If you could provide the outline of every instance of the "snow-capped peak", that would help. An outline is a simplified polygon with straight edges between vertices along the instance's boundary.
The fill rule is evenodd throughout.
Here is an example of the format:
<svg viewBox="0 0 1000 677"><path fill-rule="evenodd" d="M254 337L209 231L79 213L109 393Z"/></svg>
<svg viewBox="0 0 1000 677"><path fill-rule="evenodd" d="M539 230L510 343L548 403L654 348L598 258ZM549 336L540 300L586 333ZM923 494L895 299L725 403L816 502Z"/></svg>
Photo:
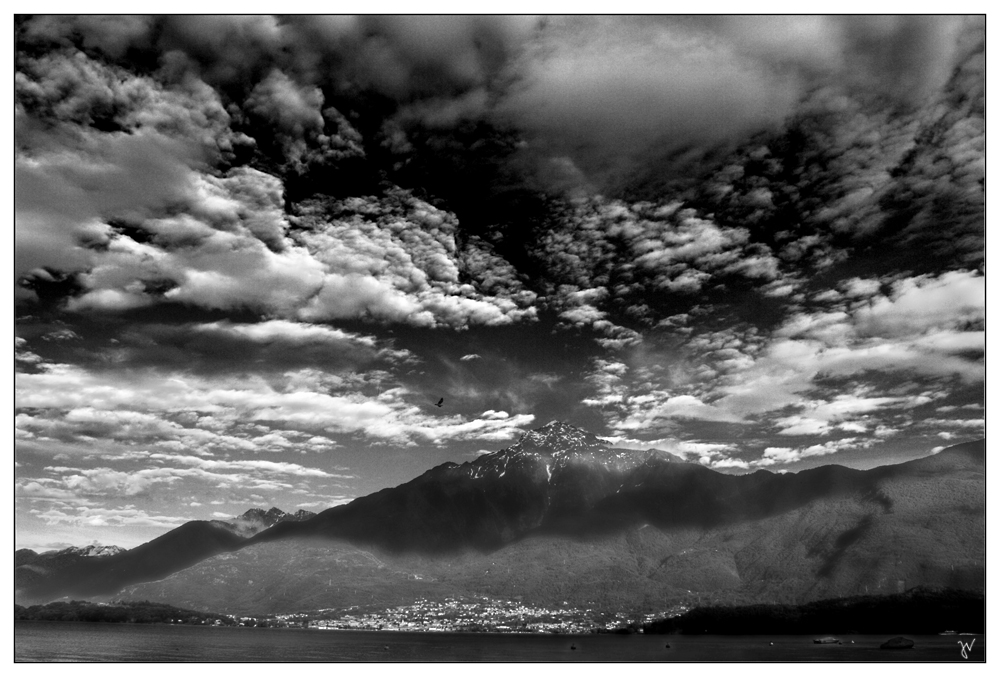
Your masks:
<svg viewBox="0 0 1000 677"><path fill-rule="evenodd" d="M62 552L74 554L84 557L104 557L116 555L126 551L126 549L115 545L106 545L93 544L83 547L71 547L64 550Z"/></svg>
<svg viewBox="0 0 1000 677"><path fill-rule="evenodd" d="M610 472L620 474L638 466L655 456L662 460L677 461L682 459L665 452L613 448L609 442L590 432L557 420L523 434L516 443L508 447L482 456L461 466L462 472L472 479L489 478L497 479L512 476L537 478L548 484L557 483L563 468L570 466L577 467L588 465Z"/></svg>
<svg viewBox="0 0 1000 677"><path fill-rule="evenodd" d="M555 420L537 429L524 434L514 446L525 450L550 449L555 452L575 451L584 449L607 448L609 444L588 431L573 426L561 421Z"/></svg>

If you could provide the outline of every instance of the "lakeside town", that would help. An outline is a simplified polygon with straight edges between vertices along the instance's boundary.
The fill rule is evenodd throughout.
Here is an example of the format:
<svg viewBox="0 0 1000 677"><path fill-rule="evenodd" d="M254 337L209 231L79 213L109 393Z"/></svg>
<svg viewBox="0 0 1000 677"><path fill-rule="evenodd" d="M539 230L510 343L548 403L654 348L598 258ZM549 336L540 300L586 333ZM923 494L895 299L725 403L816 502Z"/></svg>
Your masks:
<svg viewBox="0 0 1000 677"><path fill-rule="evenodd" d="M570 606L566 603L558 608L538 607L515 600L503 600L483 597L446 598L442 601L419 599L412 603L383 610L367 610L363 608L329 609L259 618L251 617L233 617L237 624L273 627L300 627L322 630L370 630L393 631L530 633L577 634L608 632L640 632L643 624L685 613L687 606L678 605L654 614L633 614Z"/></svg>
<svg viewBox="0 0 1000 677"><path fill-rule="evenodd" d="M495 599L485 596L461 596L437 600L419 599L409 604L383 609L372 605L321 609L290 613L250 615L190 610L150 601L121 600L102 602L63 600L26 607L15 604L14 620L66 621L213 626L331 630L376 630L380 631L433 632L547 633L551 634L628 633L642 632L643 625L684 614L690 608L685 604L676 604L659 613L615 612L586 607L570 606L569 601L556 608L535 606L520 600Z"/></svg>

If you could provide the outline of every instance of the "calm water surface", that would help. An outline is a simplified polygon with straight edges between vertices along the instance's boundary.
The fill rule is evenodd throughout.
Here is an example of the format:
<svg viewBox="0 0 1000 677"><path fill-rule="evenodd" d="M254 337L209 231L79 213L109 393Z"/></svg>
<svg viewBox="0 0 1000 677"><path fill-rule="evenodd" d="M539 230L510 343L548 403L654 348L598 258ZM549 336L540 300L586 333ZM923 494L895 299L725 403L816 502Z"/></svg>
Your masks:
<svg viewBox="0 0 1000 677"><path fill-rule="evenodd" d="M893 661L936 662L942 661L977 662L985 661L985 636L909 636L917 644L913 650L885 651L878 646L892 635L844 635L842 645L815 645L810 636L787 636L527 635L414 633L242 628L15 621L15 661L121 662L426 662L447 661L470 662L725 662L860 662ZM975 639L967 660L961 657L959 639L967 643Z"/></svg>

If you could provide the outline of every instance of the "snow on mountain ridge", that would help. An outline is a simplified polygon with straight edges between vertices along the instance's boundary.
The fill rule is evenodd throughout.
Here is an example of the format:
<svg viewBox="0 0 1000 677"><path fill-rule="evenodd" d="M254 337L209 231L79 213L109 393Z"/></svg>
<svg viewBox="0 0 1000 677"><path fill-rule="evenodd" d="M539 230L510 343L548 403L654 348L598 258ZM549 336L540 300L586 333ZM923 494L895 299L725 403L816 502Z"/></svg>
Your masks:
<svg viewBox="0 0 1000 677"><path fill-rule="evenodd" d="M481 456L474 461L463 464L462 469L472 479L487 477L500 478L506 476L510 470L519 470L523 474L544 474L544 481L549 484L558 479L559 471L567 466L582 464L595 464L617 473L624 473L654 457L673 462L683 460L675 455L655 449L637 450L614 448L609 443L594 434L561 421L553 421L541 427L523 434L516 443L506 448Z"/></svg>
<svg viewBox="0 0 1000 677"><path fill-rule="evenodd" d="M516 444L511 447L529 450L554 449L556 454L583 449L598 448L607 448L609 444L588 431L572 426L564 422L555 420L535 430L525 433Z"/></svg>
<svg viewBox="0 0 1000 677"><path fill-rule="evenodd" d="M104 557L116 555L126 551L126 549L119 546L111 545L106 545L92 544L84 547L70 547L60 551L61 553L74 554L84 557Z"/></svg>
<svg viewBox="0 0 1000 677"><path fill-rule="evenodd" d="M252 508L240 515L229 520L214 520L212 521L243 537L248 538L278 523L288 521L301 521L313 517L315 513L300 509L292 515L274 507L266 511L260 508Z"/></svg>

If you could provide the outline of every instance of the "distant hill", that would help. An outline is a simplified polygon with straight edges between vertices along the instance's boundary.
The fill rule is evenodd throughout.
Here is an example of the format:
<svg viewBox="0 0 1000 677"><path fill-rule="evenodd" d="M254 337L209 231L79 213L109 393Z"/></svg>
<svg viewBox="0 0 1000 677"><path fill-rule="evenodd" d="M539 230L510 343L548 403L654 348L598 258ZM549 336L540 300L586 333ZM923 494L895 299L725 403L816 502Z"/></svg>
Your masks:
<svg viewBox="0 0 1000 677"><path fill-rule="evenodd" d="M891 633L934 634L949 631L985 633L986 607L984 594L970 591L917 588L903 593L878 596L869 595L814 602L803 605L706 606L697 608L679 616L649 623L644 626L645 632L659 634L755 634L759 635L800 634L874 634Z"/></svg>
<svg viewBox="0 0 1000 677"><path fill-rule="evenodd" d="M15 604L14 613L14 620L118 623L172 623L180 621L184 624L215 625L234 625L238 622L226 616L142 601L111 604L96 604L84 601L69 601L32 606L28 608Z"/></svg>
<svg viewBox="0 0 1000 677"><path fill-rule="evenodd" d="M69 547L61 550L38 553L29 549L23 549L15 551L15 566L34 562L51 561L61 558L72 559L83 557L104 557L116 555L126 551L126 549L115 545L103 545L93 544L82 547Z"/></svg>
<svg viewBox="0 0 1000 677"><path fill-rule="evenodd" d="M67 595L90 596L113 593L132 583L159 579L221 552L231 551L243 544L247 535L258 533L268 525L291 519L306 518L314 514L301 511L291 516L273 507L268 513L258 509L249 511L231 523L219 521L195 521L187 523L151 541L130 550L114 547L69 548L55 553L38 554L27 549L15 552L15 598L33 601L43 601Z"/></svg>
<svg viewBox="0 0 1000 677"><path fill-rule="evenodd" d="M112 545L107 546L94 544L83 547L70 547L56 551L48 551L41 553L28 549L16 550L14 559L15 573L18 584L23 586L36 585L42 581L51 577L57 572L64 569L72 571L79 565L84 558L95 557L109 557L126 552L126 549Z"/></svg>
<svg viewBox="0 0 1000 677"><path fill-rule="evenodd" d="M22 596L43 598L68 594L113 594L217 611L276 611L381 602L394 604L425 596L473 593L558 604L567 601L656 609L677 600L735 602L800 602L846 595L891 593L921 584L981 591L985 583L985 442L954 446L931 457L865 471L830 465L785 475L761 471L742 476L722 474L663 452L614 449L590 433L557 422L528 433L512 446L464 464L445 463L398 487L381 491L300 521L278 520L246 539L229 525L193 522L144 545L150 561L125 552L90 570L74 567L73 576L54 577L19 589ZM179 548L164 540L190 526Z"/></svg>

